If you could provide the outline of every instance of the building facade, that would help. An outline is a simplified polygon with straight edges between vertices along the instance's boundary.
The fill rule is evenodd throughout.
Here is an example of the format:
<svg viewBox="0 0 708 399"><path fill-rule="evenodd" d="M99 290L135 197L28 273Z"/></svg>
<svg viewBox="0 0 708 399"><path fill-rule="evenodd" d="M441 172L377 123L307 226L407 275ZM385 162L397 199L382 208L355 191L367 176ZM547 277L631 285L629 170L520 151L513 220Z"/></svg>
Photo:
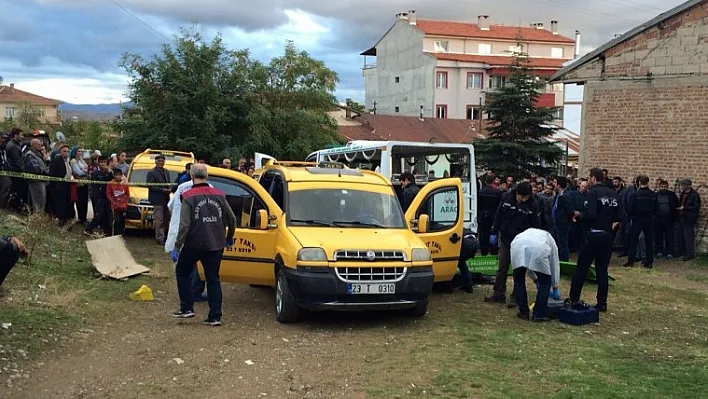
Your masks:
<svg viewBox="0 0 708 399"><path fill-rule="evenodd" d="M708 0L691 0L616 38L568 66L550 79L555 82L584 84L581 127L580 173L586 174L591 167L607 168L611 174L630 179L639 174L646 174L653 183L658 177L668 180L671 186L677 187L679 179L690 178L705 201L708 196L708 157L708 118L705 111L708 107ZM701 215L699 232L704 232L708 219L708 207L704 206ZM704 247L708 244L703 236Z"/></svg>
<svg viewBox="0 0 708 399"><path fill-rule="evenodd" d="M462 119L481 119L486 93L505 84L514 52L528 55L530 66L538 77L547 78L560 70L563 64L574 58L577 52L576 40L559 35L557 21L552 21L550 30L544 28L540 22L529 27L518 27L489 24L489 16L479 16L477 23L418 20L414 10L399 14L394 24L374 46L361 54L365 57L363 72L365 84L365 106L369 109L375 109L377 114ZM563 84L547 85L538 103L542 106L563 106ZM371 63L368 57L375 57L375 62Z"/></svg>
<svg viewBox="0 0 708 399"><path fill-rule="evenodd" d="M42 124L53 125L61 124L61 120L58 109L61 102L57 100L47 98L17 89L13 83L7 86L0 85L0 117L4 121L8 122L21 120L21 112L33 112L33 118Z"/></svg>

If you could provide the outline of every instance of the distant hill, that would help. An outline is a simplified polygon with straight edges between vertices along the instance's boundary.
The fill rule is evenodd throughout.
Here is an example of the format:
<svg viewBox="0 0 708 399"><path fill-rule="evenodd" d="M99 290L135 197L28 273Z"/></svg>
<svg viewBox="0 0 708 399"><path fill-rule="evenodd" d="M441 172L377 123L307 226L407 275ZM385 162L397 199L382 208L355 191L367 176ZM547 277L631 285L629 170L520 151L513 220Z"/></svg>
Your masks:
<svg viewBox="0 0 708 399"><path fill-rule="evenodd" d="M121 107L130 107L134 104L130 103L90 104L78 104L64 103L59 106L59 109L62 113L63 119L71 119L75 117L82 120L111 120L117 117L121 114Z"/></svg>

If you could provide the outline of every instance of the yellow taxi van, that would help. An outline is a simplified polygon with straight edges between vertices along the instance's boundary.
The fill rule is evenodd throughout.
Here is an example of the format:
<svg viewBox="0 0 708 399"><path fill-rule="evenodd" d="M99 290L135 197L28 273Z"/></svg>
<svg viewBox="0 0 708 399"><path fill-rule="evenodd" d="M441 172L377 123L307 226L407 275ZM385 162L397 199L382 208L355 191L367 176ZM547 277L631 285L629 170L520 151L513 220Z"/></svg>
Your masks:
<svg viewBox="0 0 708 399"><path fill-rule="evenodd" d="M179 173L185 170L186 163L196 163L194 154L190 152L184 152L148 149L136 155L133 159L126 177L129 183L134 184L146 183L147 175L149 171L155 167L155 158L159 155L165 156L165 169L169 171L171 180L175 181ZM126 217L126 228L142 230L148 230L153 228L152 218L153 208L152 204L148 201L148 188L145 186L136 186L130 185L130 195Z"/></svg>
<svg viewBox="0 0 708 399"><path fill-rule="evenodd" d="M223 191L238 220L234 248L225 250L219 274L223 282L275 287L275 317L281 323L296 322L302 310L336 310L401 309L413 316L422 316L426 313L434 281L450 281L455 273L460 252L464 216L460 206L455 219L433 220L434 208L463 203L462 181L456 178L436 180L423 187L405 215L389 180L381 174L365 170L349 169L341 163L271 162L263 167L258 180L236 171L209 167L209 183Z"/></svg>

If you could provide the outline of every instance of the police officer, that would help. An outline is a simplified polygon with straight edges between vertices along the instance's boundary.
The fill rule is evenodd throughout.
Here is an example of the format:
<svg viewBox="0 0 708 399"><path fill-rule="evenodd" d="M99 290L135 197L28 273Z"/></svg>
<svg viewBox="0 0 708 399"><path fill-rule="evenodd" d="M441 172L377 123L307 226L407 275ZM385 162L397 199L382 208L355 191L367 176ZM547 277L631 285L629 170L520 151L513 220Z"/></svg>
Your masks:
<svg viewBox="0 0 708 399"><path fill-rule="evenodd" d="M498 269L495 280L493 294L485 298L485 302L491 302L506 303L506 284L511 260L510 249L511 243L516 236L529 228L541 228L541 216L543 209L538 201L533 198L531 186L528 181L522 181L513 189L504 195L496 212L490 235L490 244L494 246L499 245ZM508 307L517 307L513 292Z"/></svg>
<svg viewBox="0 0 708 399"><path fill-rule="evenodd" d="M489 253L496 256L498 252L496 246L490 247L489 242L490 233L496 211L502 199L502 193L499 189L495 188L494 184L496 177L493 175L486 175L485 180L486 186L479 191L477 204L478 204L479 245L481 255L486 257Z"/></svg>
<svg viewBox="0 0 708 399"><path fill-rule="evenodd" d="M575 211L573 220L581 225L583 238L578 257L576 271L573 277L570 293L570 297L566 301L572 303L579 302L582 289L590 266L594 260L598 287L596 308L604 313L607 309L608 283L608 267L612 253L612 231L617 228L620 220L620 204L613 189L604 184L603 171L597 167L590 170L589 182L591 187L587 194L582 212Z"/></svg>

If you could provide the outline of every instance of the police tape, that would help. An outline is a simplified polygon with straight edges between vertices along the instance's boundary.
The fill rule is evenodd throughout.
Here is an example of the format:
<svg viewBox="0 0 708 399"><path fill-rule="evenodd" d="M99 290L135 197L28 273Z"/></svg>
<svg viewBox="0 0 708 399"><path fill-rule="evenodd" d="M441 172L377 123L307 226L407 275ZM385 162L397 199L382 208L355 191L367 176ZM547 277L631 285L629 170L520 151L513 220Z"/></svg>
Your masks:
<svg viewBox="0 0 708 399"><path fill-rule="evenodd" d="M50 182L58 182L82 184L91 184L106 185L113 182L113 180L107 181L99 181L80 179L69 179L50 176L33 174L21 172L4 171L0 171L0 176L4 176L32 180L36 180ZM124 182L123 184L133 187L140 187L161 186L168 187L177 185L177 183L158 183L136 182Z"/></svg>

